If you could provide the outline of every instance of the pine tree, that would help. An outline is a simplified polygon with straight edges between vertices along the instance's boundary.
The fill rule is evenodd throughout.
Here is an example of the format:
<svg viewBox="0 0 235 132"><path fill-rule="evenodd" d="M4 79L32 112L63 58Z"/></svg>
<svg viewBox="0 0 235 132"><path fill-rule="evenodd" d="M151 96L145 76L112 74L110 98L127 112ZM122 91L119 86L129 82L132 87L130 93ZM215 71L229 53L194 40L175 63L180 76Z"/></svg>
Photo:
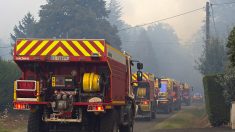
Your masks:
<svg viewBox="0 0 235 132"><path fill-rule="evenodd" d="M135 44L133 48L135 49L132 54L135 58L135 59L140 60L143 64L144 62L144 71L145 71L153 73L157 73L158 68L156 56L156 53L153 47L153 45L146 31L146 30L143 29L140 33L138 37L137 42Z"/></svg>
<svg viewBox="0 0 235 132"><path fill-rule="evenodd" d="M209 43L208 45L204 47L204 51L201 57L197 63L198 63L197 69L201 72L201 74L205 75L212 74L220 73L224 72L225 64L225 56L226 54L224 46L222 42L222 41L217 38L211 38Z"/></svg>
<svg viewBox="0 0 235 132"><path fill-rule="evenodd" d="M232 66L235 67L235 27L234 27L229 36L228 39L227 45L226 45L228 49L228 53L227 53Z"/></svg>
<svg viewBox="0 0 235 132"><path fill-rule="evenodd" d="M110 0L109 7L108 5L108 9L110 12L108 18L109 22L113 25L117 27L119 29L123 28L124 24L124 23L121 19L122 12L122 8L120 4L121 3L116 0Z"/></svg>
<svg viewBox="0 0 235 132"><path fill-rule="evenodd" d="M105 7L105 1L103 0L63 0L48 0L46 4L41 6L41 11L40 9L39 15L40 19L33 27L33 32L30 32L34 38L74 38L101 39L105 39L108 43L117 48L120 49L121 43L119 36L117 34L118 32L116 28L112 26L106 19L108 15L108 12ZM21 31L21 28L23 24L20 23L19 27L14 29L14 35L12 35L13 40L19 36L28 37L30 36Z"/></svg>
<svg viewBox="0 0 235 132"><path fill-rule="evenodd" d="M34 18L31 13L27 13L23 19L21 20L23 21L20 21L18 26L15 26L13 31L15 32L12 34L11 35L12 40L15 41L16 41L17 38L24 38L28 37L29 38L33 37L35 32L34 28L36 24L36 20Z"/></svg>

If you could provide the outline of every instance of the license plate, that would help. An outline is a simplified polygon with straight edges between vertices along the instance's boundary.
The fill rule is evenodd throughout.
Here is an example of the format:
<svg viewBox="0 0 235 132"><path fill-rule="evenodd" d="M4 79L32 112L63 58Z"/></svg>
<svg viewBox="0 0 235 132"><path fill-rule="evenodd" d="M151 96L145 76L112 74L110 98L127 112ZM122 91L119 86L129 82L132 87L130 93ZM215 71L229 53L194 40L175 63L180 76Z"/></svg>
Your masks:
<svg viewBox="0 0 235 132"><path fill-rule="evenodd" d="M69 61L69 56L51 56L51 58L50 59L54 61Z"/></svg>

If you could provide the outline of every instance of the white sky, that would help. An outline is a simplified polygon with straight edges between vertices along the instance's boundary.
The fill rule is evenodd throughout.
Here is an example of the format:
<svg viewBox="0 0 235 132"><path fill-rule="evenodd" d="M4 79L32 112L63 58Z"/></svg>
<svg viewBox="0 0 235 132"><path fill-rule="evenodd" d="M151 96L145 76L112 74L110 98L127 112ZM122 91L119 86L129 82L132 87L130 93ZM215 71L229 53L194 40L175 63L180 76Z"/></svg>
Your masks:
<svg viewBox="0 0 235 132"><path fill-rule="evenodd" d="M135 25L146 23L175 15L192 10L197 8L204 7L206 0L120 0L123 7L123 20L129 24L134 26ZM45 3L45 0L0 0L1 5L0 12L1 21L0 22L0 39L4 40L5 42L9 42L10 34L13 30L14 25L18 24L18 23L24 16L28 12L30 12L36 16L37 16L40 8L40 5ZM163 21L172 25L180 39L186 41L190 39L200 28L205 15L204 10L183 16L171 20Z"/></svg>

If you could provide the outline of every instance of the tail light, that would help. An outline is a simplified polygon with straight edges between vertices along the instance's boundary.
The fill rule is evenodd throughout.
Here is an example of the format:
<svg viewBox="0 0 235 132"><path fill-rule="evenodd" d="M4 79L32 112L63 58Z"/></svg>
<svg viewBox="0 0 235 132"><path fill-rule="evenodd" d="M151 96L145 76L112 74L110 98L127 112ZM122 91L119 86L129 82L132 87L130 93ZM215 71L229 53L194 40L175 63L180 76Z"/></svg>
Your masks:
<svg viewBox="0 0 235 132"><path fill-rule="evenodd" d="M149 101L143 101L142 104L147 105L149 104Z"/></svg>
<svg viewBox="0 0 235 132"><path fill-rule="evenodd" d="M17 100L22 101L39 101L39 82L32 80L17 80L16 82L15 80L14 89L14 100L17 101Z"/></svg>
<svg viewBox="0 0 235 132"><path fill-rule="evenodd" d="M17 97L20 98L35 98L36 96L36 81L32 81L24 80L20 81L22 80L18 80L17 83L17 90L16 88L17 93Z"/></svg>
<svg viewBox="0 0 235 132"><path fill-rule="evenodd" d="M21 88L21 90L25 89L26 90L31 90L29 89L34 90L35 90L36 86L35 88L35 82L30 82L20 81L22 82L17 82L17 87L20 91Z"/></svg>
<svg viewBox="0 0 235 132"><path fill-rule="evenodd" d="M91 105L87 107L87 111L92 112L103 112L104 111L104 107L101 105Z"/></svg>

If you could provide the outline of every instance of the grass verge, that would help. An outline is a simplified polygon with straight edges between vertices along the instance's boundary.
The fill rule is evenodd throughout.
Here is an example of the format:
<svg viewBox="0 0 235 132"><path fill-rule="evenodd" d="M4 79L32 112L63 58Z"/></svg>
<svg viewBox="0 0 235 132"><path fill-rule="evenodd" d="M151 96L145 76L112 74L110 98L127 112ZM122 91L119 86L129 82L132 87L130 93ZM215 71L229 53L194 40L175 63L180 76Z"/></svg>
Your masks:
<svg viewBox="0 0 235 132"><path fill-rule="evenodd" d="M27 123L26 116L22 115L10 115L3 118L0 118L0 132L26 132L26 127Z"/></svg>
<svg viewBox="0 0 235 132"><path fill-rule="evenodd" d="M204 106L190 106L185 108L171 117L167 119L162 122L159 123L154 126L154 130L161 129L171 129L188 128L203 128L208 126L208 122L205 109Z"/></svg>

